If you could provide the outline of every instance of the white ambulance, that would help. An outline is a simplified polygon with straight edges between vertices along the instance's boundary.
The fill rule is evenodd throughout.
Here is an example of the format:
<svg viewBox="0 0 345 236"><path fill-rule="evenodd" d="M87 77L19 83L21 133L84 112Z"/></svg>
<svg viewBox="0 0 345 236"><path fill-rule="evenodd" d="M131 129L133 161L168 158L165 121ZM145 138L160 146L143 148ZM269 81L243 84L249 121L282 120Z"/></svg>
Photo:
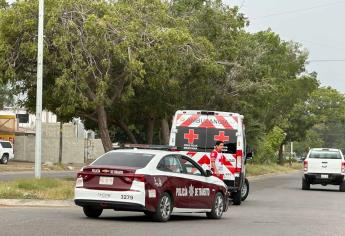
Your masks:
<svg viewBox="0 0 345 236"><path fill-rule="evenodd" d="M246 177L245 166L246 160L251 158L252 154L246 151L245 128L243 122L244 117L237 113L213 111L189 110L178 110L175 114L171 130L169 145L177 148L177 150L189 156L205 168L210 168L210 154L214 148L216 141L223 141L225 146L223 152L226 161L223 167L224 177L224 181L227 185L235 205L239 205L247 198L249 191L249 183Z"/></svg>

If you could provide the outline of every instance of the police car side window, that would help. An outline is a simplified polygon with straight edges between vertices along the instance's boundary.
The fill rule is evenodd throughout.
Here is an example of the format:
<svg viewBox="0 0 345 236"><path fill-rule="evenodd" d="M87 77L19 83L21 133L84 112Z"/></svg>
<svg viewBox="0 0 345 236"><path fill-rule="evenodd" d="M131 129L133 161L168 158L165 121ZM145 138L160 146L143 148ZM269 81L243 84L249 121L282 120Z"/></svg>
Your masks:
<svg viewBox="0 0 345 236"><path fill-rule="evenodd" d="M182 167L180 162L176 155L169 155L164 157L163 157L161 161L159 163L157 167L157 169L162 171L169 172L178 173L182 173Z"/></svg>
<svg viewBox="0 0 345 236"><path fill-rule="evenodd" d="M202 174L201 170L192 162L186 158L182 157L180 158L183 169L183 173L193 175L201 176Z"/></svg>

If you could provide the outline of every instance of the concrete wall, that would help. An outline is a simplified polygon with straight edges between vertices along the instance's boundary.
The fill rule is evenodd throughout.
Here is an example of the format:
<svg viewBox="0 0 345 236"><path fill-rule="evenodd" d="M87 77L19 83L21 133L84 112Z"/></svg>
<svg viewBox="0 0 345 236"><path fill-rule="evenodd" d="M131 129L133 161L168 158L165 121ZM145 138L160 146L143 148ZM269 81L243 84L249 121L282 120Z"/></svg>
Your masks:
<svg viewBox="0 0 345 236"><path fill-rule="evenodd" d="M104 153L104 151L101 140L97 139L85 140L76 137L75 126L72 124L64 124L63 129L63 140L62 163L84 163L85 161L94 159ZM58 123L53 124L42 124L42 162L50 162L57 163L59 159L59 131L60 127ZM24 135L22 136L16 136L14 147L15 147L15 160L35 162L35 135Z"/></svg>

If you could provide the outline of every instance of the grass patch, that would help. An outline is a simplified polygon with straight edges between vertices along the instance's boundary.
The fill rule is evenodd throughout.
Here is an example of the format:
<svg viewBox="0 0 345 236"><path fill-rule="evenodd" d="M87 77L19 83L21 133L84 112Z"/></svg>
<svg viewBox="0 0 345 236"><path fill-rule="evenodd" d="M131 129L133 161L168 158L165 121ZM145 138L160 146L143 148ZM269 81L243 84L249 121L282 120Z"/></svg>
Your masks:
<svg viewBox="0 0 345 236"><path fill-rule="evenodd" d="M37 199L56 200L60 200L73 199L75 180L69 179L58 179L44 178L39 180L35 179L27 179L19 180L4 182L0 182L0 198L7 199Z"/></svg>
<svg viewBox="0 0 345 236"><path fill-rule="evenodd" d="M247 176L254 176L266 174L279 173L288 173L295 170L302 170L303 168L303 164L301 163L292 163L291 165L287 164L283 165L273 164L247 164L246 166L246 170Z"/></svg>

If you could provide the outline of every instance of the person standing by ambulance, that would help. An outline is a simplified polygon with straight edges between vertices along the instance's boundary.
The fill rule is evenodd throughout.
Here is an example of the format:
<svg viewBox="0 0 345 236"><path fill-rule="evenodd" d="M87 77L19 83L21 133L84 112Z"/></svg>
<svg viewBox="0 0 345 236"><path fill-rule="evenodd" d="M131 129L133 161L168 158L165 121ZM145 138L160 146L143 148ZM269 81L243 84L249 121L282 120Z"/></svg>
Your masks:
<svg viewBox="0 0 345 236"><path fill-rule="evenodd" d="M224 147L224 142L222 141L217 141L214 149L211 153L210 158L211 156L211 169L217 177L223 180L224 175L223 168L223 159L224 157L222 151Z"/></svg>

